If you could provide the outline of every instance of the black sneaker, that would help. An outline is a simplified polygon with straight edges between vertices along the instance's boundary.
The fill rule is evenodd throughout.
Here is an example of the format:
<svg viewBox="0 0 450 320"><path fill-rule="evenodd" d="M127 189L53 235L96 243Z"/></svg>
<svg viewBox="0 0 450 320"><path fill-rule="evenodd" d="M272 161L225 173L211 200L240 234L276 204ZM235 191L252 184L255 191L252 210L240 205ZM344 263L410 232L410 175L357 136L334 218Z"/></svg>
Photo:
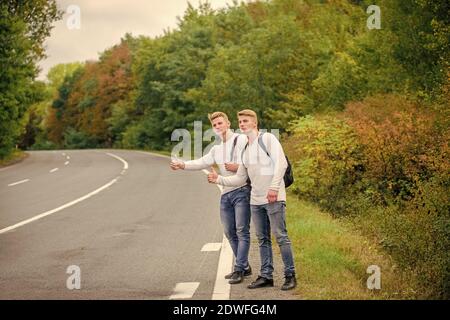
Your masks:
<svg viewBox="0 0 450 320"><path fill-rule="evenodd" d="M287 276L285 277L285 281L281 288L281 290L285 290L283 291L294 289L296 287L297 283L295 276L296 275L291 275L293 276Z"/></svg>
<svg viewBox="0 0 450 320"><path fill-rule="evenodd" d="M237 284L242 282L244 278L243 274L245 273L241 271L235 271L229 281L229 284Z"/></svg>
<svg viewBox="0 0 450 320"><path fill-rule="evenodd" d="M244 270L243 276L246 277L252 275L252 270L250 264L247 269ZM232 272L228 274L223 278L227 279L231 279L233 275L234 272Z"/></svg>
<svg viewBox="0 0 450 320"><path fill-rule="evenodd" d="M249 285L246 287L249 289L253 289L265 287L273 287L273 279L268 279L261 276L257 276L259 277L253 282Z"/></svg>

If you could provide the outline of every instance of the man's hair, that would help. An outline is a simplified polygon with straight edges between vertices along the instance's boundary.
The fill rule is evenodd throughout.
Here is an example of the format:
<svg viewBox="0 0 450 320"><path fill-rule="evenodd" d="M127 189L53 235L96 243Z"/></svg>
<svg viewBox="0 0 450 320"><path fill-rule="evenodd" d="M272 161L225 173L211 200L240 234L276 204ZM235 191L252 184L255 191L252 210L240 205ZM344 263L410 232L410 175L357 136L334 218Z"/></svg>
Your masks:
<svg viewBox="0 0 450 320"><path fill-rule="evenodd" d="M254 110L247 109L243 109L245 110L242 110L237 113L238 117L241 116L246 116L251 117L255 119L256 124L258 124L258 118L256 112L252 111Z"/></svg>
<svg viewBox="0 0 450 320"><path fill-rule="evenodd" d="M208 117L211 123L213 123L211 122L217 118L222 117L225 119L223 120L229 121L228 116L223 112L218 111L211 114L208 114Z"/></svg>

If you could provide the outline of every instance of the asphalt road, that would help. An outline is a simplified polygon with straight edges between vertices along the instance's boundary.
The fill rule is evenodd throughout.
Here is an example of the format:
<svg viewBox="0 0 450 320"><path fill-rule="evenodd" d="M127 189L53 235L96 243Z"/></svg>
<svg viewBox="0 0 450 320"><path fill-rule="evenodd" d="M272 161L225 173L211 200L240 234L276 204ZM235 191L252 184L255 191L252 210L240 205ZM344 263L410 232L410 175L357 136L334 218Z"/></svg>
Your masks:
<svg viewBox="0 0 450 320"><path fill-rule="evenodd" d="M222 243L223 235L219 219L219 205L220 191L216 186L208 184L203 172L170 171L168 164L169 159L143 152L120 150L66 150L62 151L34 151L22 162L0 170L0 299L170 299L176 292L177 284L184 283L198 285L193 291L192 299L211 299L216 281L220 251L200 251L204 245L210 243ZM71 265L79 267L80 275L80 289L68 289L68 278L73 285L73 271L66 272Z"/></svg>

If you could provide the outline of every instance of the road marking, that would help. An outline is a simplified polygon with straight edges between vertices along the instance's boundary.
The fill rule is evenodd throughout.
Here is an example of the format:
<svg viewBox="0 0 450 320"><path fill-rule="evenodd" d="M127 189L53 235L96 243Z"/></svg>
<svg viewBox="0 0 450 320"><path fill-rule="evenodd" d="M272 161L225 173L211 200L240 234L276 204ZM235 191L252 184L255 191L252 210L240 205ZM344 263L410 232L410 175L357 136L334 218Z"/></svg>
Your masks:
<svg viewBox="0 0 450 320"><path fill-rule="evenodd" d="M23 180L9 184L8 185L8 186L12 186L16 185L30 181L30 179L25 179Z"/></svg>
<svg viewBox="0 0 450 320"><path fill-rule="evenodd" d="M200 282L186 282L184 283L177 283L175 287L174 292L169 298L170 299L188 299L192 298L192 297L199 286Z"/></svg>
<svg viewBox="0 0 450 320"><path fill-rule="evenodd" d="M93 196L94 195L104 190L109 187L117 181L117 177L106 184L99 188L77 199L63 205L57 208L45 212L35 216L29 219L25 220L13 225L0 230L0 234L7 232L11 230L15 229L32 222L40 219L74 205Z"/></svg>
<svg viewBox="0 0 450 320"><path fill-rule="evenodd" d="M65 154L67 153L62 153L63 156L67 155Z"/></svg>
<svg viewBox="0 0 450 320"><path fill-rule="evenodd" d="M230 300L230 294L231 286L228 282L224 277L232 270L233 257L233 253L230 245L224 234L223 234L223 239L221 247L221 252L219 258L217 275L216 278L212 296L212 300ZM221 185L216 184L216 185L222 193L223 188ZM201 170L206 174L210 173L205 169Z"/></svg>
<svg viewBox="0 0 450 320"><path fill-rule="evenodd" d="M202 252L209 251L219 251L221 249L222 243L208 243L204 245L201 250Z"/></svg>
<svg viewBox="0 0 450 320"><path fill-rule="evenodd" d="M55 168L51 170L48 172L52 173L60 169L56 168Z"/></svg>
<svg viewBox="0 0 450 320"><path fill-rule="evenodd" d="M111 153L106 153L106 154L115 158L121 161L124 165L123 169L126 170L128 169L128 164L125 160L118 156Z"/></svg>
<svg viewBox="0 0 450 320"><path fill-rule="evenodd" d="M64 164L64 165L68 165L69 163L69 161L66 161Z"/></svg>
<svg viewBox="0 0 450 320"><path fill-rule="evenodd" d="M118 176L112 180L106 184L91 192L77 199L63 205L57 208L45 212L26 220L24 220L18 223L0 230L0 234L10 231L27 224L40 219L57 212L74 205L89 198L98 193L106 189L118 181ZM121 158L113 154L107 154L116 158L124 163L124 168L128 168L128 163ZM28 178L27 180L20 181L17 183L21 183L29 180Z"/></svg>
<svg viewBox="0 0 450 320"><path fill-rule="evenodd" d="M232 269L233 255L232 249L228 241L224 235L223 237L222 246L218 264L218 269L214 287L212 296L212 300L230 300L230 294L231 286L228 282L228 280L224 278Z"/></svg>
<svg viewBox="0 0 450 320"><path fill-rule="evenodd" d="M70 160L70 156L67 156L66 159L69 160Z"/></svg>

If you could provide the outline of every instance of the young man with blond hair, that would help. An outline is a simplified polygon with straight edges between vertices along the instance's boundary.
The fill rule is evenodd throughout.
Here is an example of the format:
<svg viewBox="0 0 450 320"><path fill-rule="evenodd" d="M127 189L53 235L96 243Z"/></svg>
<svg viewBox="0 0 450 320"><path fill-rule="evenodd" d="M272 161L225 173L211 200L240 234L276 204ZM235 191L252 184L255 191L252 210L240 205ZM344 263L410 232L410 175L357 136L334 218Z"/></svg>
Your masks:
<svg viewBox="0 0 450 320"><path fill-rule="evenodd" d="M225 234L230 244L234 254L235 260L234 271L226 276L230 284L236 284L243 281L243 277L251 275L251 268L248 262L248 256L250 244L250 186L244 181L233 186L227 186L223 188L220 203L220 215ZM215 112L209 115L209 119L215 132L221 139L221 143L212 147L208 153L199 159L185 162L181 161L172 161L170 167L174 170L182 169L189 170L198 170L209 168L215 164L217 165L222 176L230 176L235 174L238 169L240 160L238 155L240 155L247 142L247 138L243 135L233 133L230 129L230 122L226 114L222 112Z"/></svg>
<svg viewBox="0 0 450 320"><path fill-rule="evenodd" d="M260 274L256 280L247 287L250 289L273 286L273 257L271 237L271 230L274 235L279 246L284 266L285 281L281 288L283 290L289 290L296 287L296 282L294 262L291 245L287 232L285 219L286 199L286 194L284 180L284 175L288 166L282 146L276 137L270 133L259 133L258 128L258 122L256 112L246 109L238 113L240 131L248 137L248 143L242 151L242 163L234 176L220 176L214 171L208 175L208 181L226 186L242 185L250 177L251 183L251 198L250 202L251 214L259 244L261 264Z"/></svg>

